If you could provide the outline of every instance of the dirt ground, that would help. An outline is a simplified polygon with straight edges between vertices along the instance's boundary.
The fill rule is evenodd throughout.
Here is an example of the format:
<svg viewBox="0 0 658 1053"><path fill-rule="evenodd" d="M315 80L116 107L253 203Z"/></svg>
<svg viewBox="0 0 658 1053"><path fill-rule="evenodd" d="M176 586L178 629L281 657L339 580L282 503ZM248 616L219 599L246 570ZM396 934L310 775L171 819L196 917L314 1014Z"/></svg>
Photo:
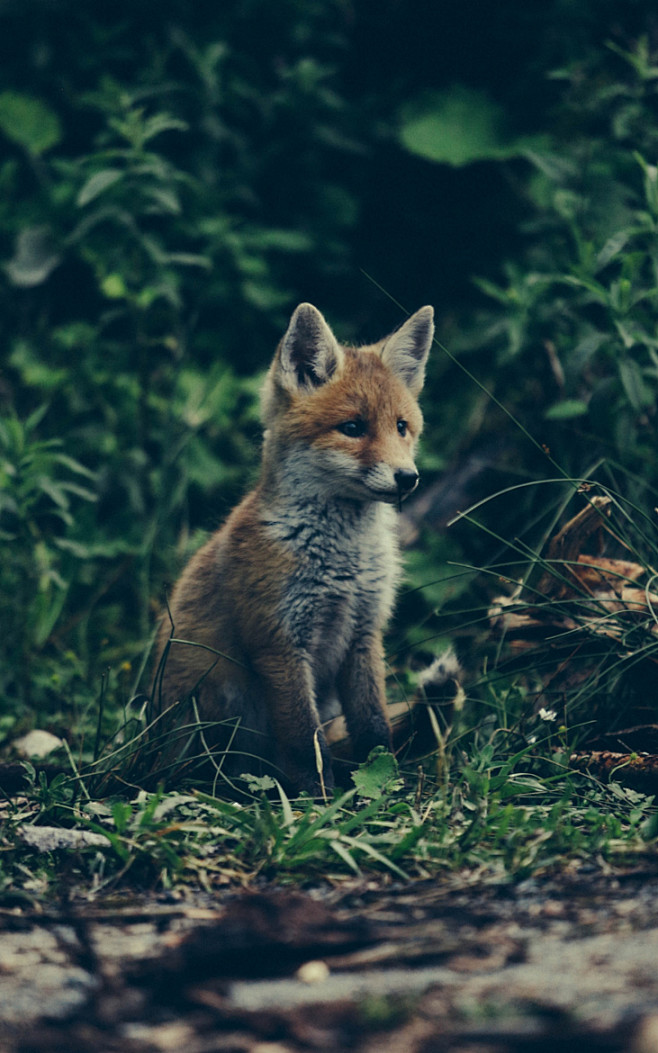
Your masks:
<svg viewBox="0 0 658 1053"><path fill-rule="evenodd" d="M506 1051L621 1051L658 1053L658 867L645 862L634 871L613 875L596 865L581 865L569 873L515 884L466 874L395 886L366 881L310 891L275 889L217 894L128 896L124 894L39 915L17 907L0 912L0 1048L3 1053L156 1053L298 1053L323 1050L365 1053L502 1053Z"/></svg>

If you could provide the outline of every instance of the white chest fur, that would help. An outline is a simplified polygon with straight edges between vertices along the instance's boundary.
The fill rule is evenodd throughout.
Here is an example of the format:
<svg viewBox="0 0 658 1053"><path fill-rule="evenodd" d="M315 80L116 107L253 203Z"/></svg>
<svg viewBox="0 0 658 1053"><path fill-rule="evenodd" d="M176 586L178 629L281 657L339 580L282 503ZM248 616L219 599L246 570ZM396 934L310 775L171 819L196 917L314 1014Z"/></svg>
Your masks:
<svg viewBox="0 0 658 1053"><path fill-rule="evenodd" d="M301 648L309 657L317 684L331 682L354 640L382 627L391 613L400 567L394 509L384 504L362 504L349 501L333 500L328 502L301 502L296 506L268 516L265 526L270 537L293 556L293 566L282 595L280 616L296 647Z"/></svg>

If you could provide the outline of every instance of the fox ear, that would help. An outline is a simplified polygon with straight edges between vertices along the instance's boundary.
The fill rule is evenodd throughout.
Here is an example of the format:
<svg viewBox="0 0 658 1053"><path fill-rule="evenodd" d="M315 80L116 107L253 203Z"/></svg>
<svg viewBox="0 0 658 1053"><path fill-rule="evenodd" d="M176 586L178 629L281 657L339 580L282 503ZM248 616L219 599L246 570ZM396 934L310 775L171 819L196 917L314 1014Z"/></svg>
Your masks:
<svg viewBox="0 0 658 1053"><path fill-rule="evenodd" d="M404 382L414 396L419 394L423 386L425 367L434 335L433 307L425 305L409 318L392 334L386 339L381 354L382 362Z"/></svg>
<svg viewBox="0 0 658 1053"><path fill-rule="evenodd" d="M286 389L293 393L301 389L309 391L326 383L341 366L343 359L343 354L329 326L320 312L310 303L302 303L296 308L280 345L277 370L279 380Z"/></svg>

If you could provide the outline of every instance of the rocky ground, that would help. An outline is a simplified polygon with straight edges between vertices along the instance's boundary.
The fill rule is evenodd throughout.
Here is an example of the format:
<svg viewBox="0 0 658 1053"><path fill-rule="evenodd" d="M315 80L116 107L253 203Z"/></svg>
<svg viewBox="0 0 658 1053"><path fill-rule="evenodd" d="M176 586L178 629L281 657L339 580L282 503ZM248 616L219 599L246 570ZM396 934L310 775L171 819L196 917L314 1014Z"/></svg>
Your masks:
<svg viewBox="0 0 658 1053"><path fill-rule="evenodd" d="M462 875L394 887L362 882L305 892L279 889L212 895L117 897L38 914L17 907L0 912L0 1047L4 1053L180 1053L298 1053L321 1050L367 1053L501 1053L505 1051L658 1051L658 869L645 864L633 872L613 875L594 865L516 885Z"/></svg>

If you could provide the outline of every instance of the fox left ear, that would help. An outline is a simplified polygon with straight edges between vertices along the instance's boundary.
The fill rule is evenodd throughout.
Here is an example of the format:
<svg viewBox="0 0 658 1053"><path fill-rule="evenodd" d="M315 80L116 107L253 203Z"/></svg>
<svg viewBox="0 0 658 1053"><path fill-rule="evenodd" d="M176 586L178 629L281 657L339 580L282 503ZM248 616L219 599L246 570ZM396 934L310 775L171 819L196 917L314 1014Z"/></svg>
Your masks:
<svg viewBox="0 0 658 1053"><path fill-rule="evenodd" d="M428 357L434 334L433 307L425 306L416 312L386 339L381 354L382 362L404 382L414 396L420 394L424 381L425 365Z"/></svg>
<svg viewBox="0 0 658 1053"><path fill-rule="evenodd" d="M309 303L302 303L295 310L280 345L277 370L278 378L285 388L293 393L301 389L309 391L327 382L342 365L343 355L330 327L319 310Z"/></svg>

